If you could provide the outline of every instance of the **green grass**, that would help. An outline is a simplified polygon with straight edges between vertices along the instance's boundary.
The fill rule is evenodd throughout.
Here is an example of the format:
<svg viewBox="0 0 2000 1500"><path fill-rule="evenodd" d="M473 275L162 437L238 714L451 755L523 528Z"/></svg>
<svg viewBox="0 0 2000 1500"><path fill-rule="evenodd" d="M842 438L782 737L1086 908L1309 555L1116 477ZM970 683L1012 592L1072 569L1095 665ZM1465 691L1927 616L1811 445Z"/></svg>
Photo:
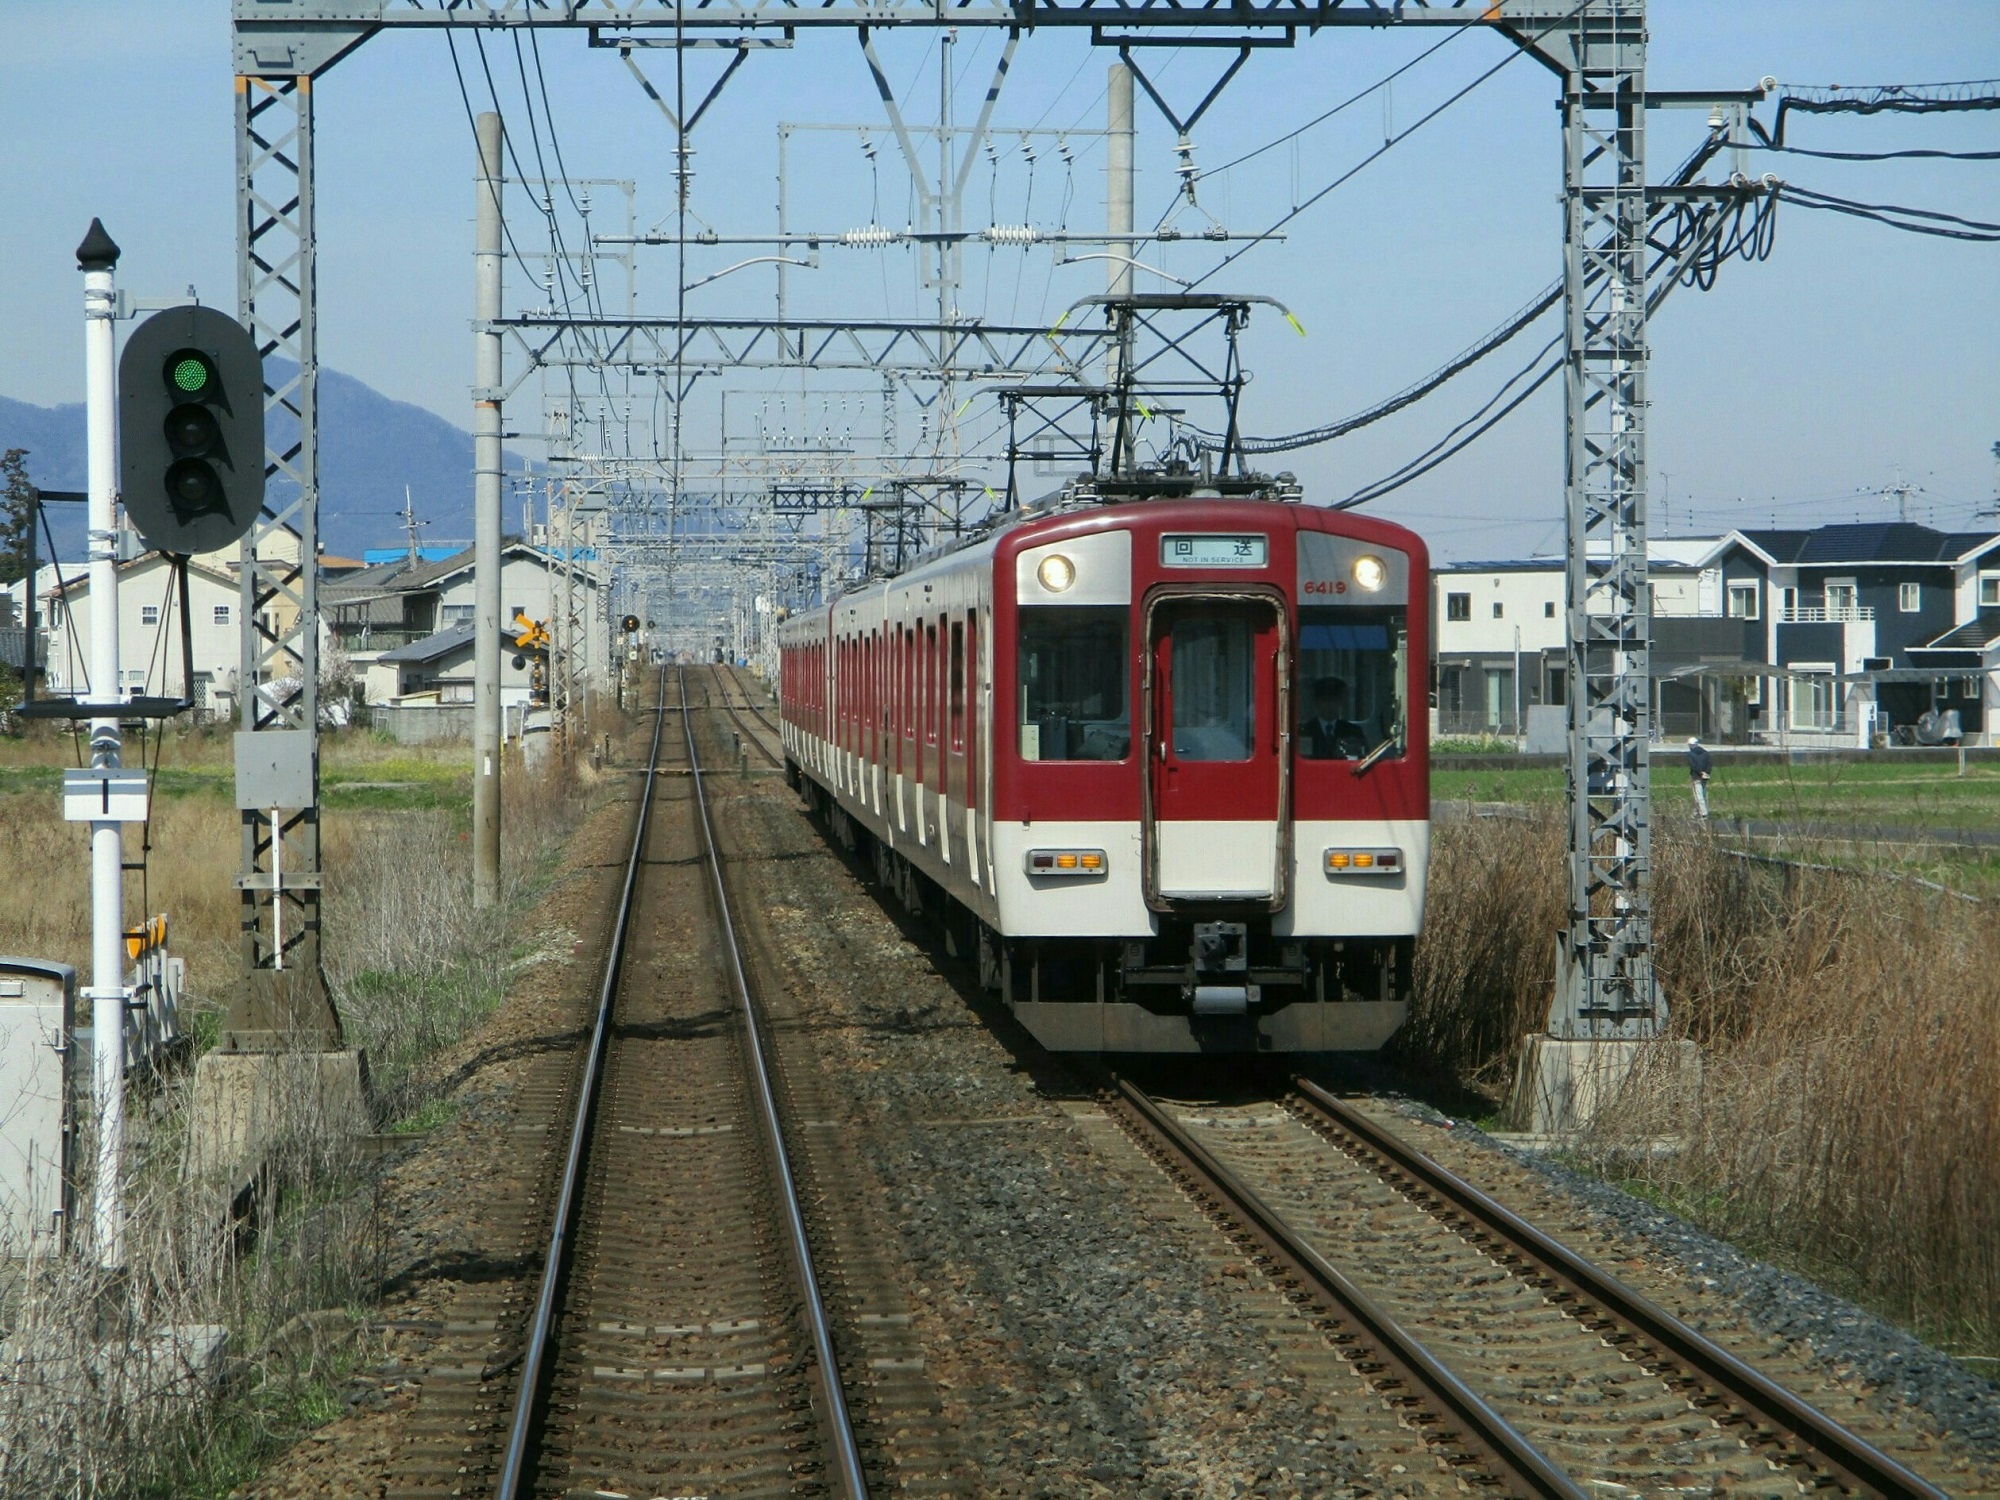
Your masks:
<svg viewBox="0 0 2000 1500"><path fill-rule="evenodd" d="M454 812L469 810L471 797L470 751L458 746L421 751L382 743L376 736L356 735L328 736L322 740L322 802L327 807L365 810L442 809ZM161 798L234 798L234 770L224 741L195 736L183 744L171 741L151 784ZM0 795L58 795L63 769L75 763L75 749L67 739L36 741L40 753L29 758L17 744L12 762L0 765ZM136 766L139 747L132 743L125 752ZM218 744L226 748L215 754L207 753Z"/></svg>
<svg viewBox="0 0 2000 1500"><path fill-rule="evenodd" d="M1711 815L1791 823L1823 823L1856 830L1903 828L1946 832L1965 829L2000 830L2000 765L1972 762L1962 779L1951 765L1897 763L1892 761L1787 763L1776 758L1739 762L1718 757L1710 788ZM1560 766L1461 771L1443 765L1433 770L1433 797L1440 801L1492 801L1536 805L1558 805L1565 794L1565 772ZM1654 754L1655 793L1665 805L1693 809L1682 754L1672 750Z"/></svg>
<svg viewBox="0 0 2000 1500"><path fill-rule="evenodd" d="M414 1135L427 1133L448 1123L459 1112L460 1102L457 1098L439 1096L429 1099L415 1111L389 1124L385 1133L393 1135Z"/></svg>

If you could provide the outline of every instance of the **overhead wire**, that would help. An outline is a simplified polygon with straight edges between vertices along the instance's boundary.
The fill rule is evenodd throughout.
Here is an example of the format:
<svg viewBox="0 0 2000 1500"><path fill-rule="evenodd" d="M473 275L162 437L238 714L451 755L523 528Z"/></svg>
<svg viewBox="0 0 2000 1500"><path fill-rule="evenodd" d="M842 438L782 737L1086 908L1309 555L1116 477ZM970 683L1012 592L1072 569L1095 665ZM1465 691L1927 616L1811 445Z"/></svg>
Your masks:
<svg viewBox="0 0 2000 1500"><path fill-rule="evenodd" d="M1203 178L1219 176L1278 147L1294 140L1390 85L1399 77L1431 58L1467 33L1471 28L1453 27L1442 38L1384 76L1301 125L1214 168L1204 169ZM1176 197L1156 222L1156 230L1172 213L1179 197L1177 189Z"/></svg>
<svg viewBox="0 0 2000 1500"><path fill-rule="evenodd" d="M1786 183L1778 191L1784 199L1804 208L1835 212L1880 223L1905 232L1979 243L2000 243L2000 223L1975 220L1938 211L1886 204L1864 203L1823 193Z"/></svg>
<svg viewBox="0 0 2000 1500"><path fill-rule="evenodd" d="M1524 367L1508 378L1480 408L1462 420L1434 444L1396 470L1332 504L1332 509L1346 509L1369 503L1440 466L1496 426L1563 368L1562 357L1549 358L1564 341L1560 334L1548 342ZM1498 409L1494 409L1511 388L1531 375L1532 379Z"/></svg>
<svg viewBox="0 0 2000 1500"><path fill-rule="evenodd" d="M1529 52L1527 45L1519 45L1418 117L1409 126L1385 138L1383 143L1271 224L1262 235L1224 256L1215 266L1189 283L1188 290L1199 287L1319 202L1484 85ZM1540 35L1549 34L1581 12L1588 0L1578 0L1569 12L1542 28Z"/></svg>
<svg viewBox="0 0 2000 1500"><path fill-rule="evenodd" d="M1911 148L1874 152L1843 151L1808 148L1764 142L1750 143L1747 149L1830 160L1854 162L1877 162L1912 159L1971 161L2000 161L2000 151L1965 151L1931 148Z"/></svg>
<svg viewBox="0 0 2000 1500"><path fill-rule="evenodd" d="M1504 323L1469 347L1437 370L1399 392L1348 417L1296 433L1275 437L1238 437L1236 447L1245 454L1285 452L1330 441L1378 421L1423 399L1460 373L1504 345L1547 312L1562 298L1562 283L1559 279ZM1183 429L1195 435L1204 450L1218 451L1225 437L1197 427L1188 426Z"/></svg>

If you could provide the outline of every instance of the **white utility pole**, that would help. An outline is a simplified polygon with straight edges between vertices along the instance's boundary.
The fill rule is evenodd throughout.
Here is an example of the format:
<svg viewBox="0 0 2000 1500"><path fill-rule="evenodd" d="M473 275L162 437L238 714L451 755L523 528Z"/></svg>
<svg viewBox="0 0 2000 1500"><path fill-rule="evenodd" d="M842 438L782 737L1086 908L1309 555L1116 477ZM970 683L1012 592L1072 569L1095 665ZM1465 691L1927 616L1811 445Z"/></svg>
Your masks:
<svg viewBox="0 0 2000 1500"><path fill-rule="evenodd" d="M484 113L476 121L478 159L475 312L475 607L473 745L473 878L475 907L491 907L499 898L501 844L501 651L502 483L501 336L493 324L501 315L502 215L502 123L498 113Z"/></svg>
<svg viewBox="0 0 2000 1500"><path fill-rule="evenodd" d="M1111 65L1108 72L1107 201L1107 232L1109 256L1108 293L1119 297L1130 296L1133 288L1133 264L1138 245L1130 239L1134 218L1134 108L1133 77L1130 68L1122 61Z"/></svg>
<svg viewBox="0 0 2000 1500"><path fill-rule="evenodd" d="M121 251L95 219L77 254L83 272L86 351L88 562L91 632L90 697L100 705L121 699L116 510L117 449L114 344L114 269ZM124 1262L122 1185L124 1013L123 822L92 820L92 974L88 991L92 1016L92 1093L97 1125L91 1240L101 1266L120 1267ZM92 767L103 772L121 767L120 722L115 714L90 720Z"/></svg>

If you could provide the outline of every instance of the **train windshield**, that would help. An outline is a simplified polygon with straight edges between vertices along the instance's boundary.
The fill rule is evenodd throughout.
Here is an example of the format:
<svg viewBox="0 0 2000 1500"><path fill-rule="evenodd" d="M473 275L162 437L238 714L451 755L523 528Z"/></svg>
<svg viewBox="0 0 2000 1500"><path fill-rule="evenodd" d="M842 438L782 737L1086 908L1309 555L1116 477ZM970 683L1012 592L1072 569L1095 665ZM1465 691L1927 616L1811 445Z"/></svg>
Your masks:
<svg viewBox="0 0 2000 1500"><path fill-rule="evenodd" d="M1406 623L1403 608L1332 607L1299 609L1298 683L1295 695L1298 717L1297 754L1304 759L1362 759L1386 745L1385 756L1401 756L1405 749Z"/></svg>
<svg viewBox="0 0 2000 1500"><path fill-rule="evenodd" d="M1019 728L1020 756L1026 761L1116 761L1126 759L1131 744L1127 607L1119 606L1039 606L1021 609Z"/></svg>

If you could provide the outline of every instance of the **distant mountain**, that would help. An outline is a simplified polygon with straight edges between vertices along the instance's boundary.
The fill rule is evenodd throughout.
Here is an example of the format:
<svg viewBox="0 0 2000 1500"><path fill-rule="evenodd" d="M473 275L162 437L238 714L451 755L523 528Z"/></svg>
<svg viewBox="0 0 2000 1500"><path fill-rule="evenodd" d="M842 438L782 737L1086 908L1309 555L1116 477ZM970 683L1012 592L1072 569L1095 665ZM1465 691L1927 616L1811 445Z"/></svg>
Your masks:
<svg viewBox="0 0 2000 1500"><path fill-rule="evenodd" d="M401 514L407 485L419 520L427 523L420 537L425 544L469 542L472 536L473 435L417 406L388 398L356 379L323 367L319 388L322 542L327 553L358 558L365 547L403 544ZM85 422L82 403L41 407L0 397L0 448L26 447L30 474L43 488L81 490L86 482ZM59 547L65 560L82 555L84 522L77 506L50 507ZM519 454L507 454L507 469L515 473L526 467ZM511 530L520 524L511 504L504 519Z"/></svg>

